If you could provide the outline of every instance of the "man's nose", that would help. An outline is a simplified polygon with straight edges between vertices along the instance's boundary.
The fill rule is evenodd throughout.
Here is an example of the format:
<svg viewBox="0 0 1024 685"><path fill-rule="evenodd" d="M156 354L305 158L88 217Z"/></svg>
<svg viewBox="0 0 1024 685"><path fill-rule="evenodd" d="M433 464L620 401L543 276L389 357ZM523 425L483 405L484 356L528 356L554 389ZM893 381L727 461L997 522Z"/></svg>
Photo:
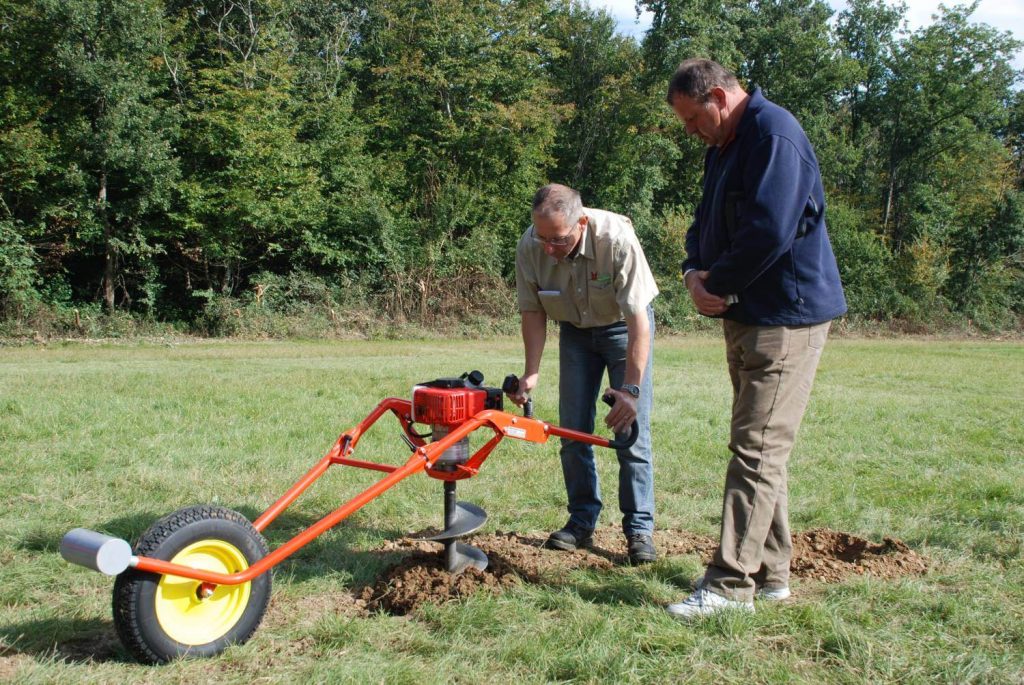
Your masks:
<svg viewBox="0 0 1024 685"><path fill-rule="evenodd" d="M556 249L556 247L549 243L545 243L544 248L545 252L549 255L553 255Z"/></svg>

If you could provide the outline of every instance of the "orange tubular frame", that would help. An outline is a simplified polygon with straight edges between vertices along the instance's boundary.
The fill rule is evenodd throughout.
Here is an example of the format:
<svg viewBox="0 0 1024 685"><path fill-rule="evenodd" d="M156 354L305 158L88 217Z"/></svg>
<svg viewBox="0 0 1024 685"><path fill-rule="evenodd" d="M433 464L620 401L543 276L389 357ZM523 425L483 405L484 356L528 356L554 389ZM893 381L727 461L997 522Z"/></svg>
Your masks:
<svg viewBox="0 0 1024 685"><path fill-rule="evenodd" d="M551 425L545 422L492 409L481 411L436 442L427 443L412 430L412 402L397 398L384 399L359 425L342 434L329 452L253 523L254 528L261 532L334 464L339 464L383 472L387 475L317 522L294 537L242 572L231 574L216 573L142 556L133 558L133 566L137 570L193 579L219 585L235 585L248 582L267 571L410 475L424 470L431 477L443 480L457 480L472 477L497 445L506 437L538 443L545 443L550 436L563 437L603 447L611 446L608 439ZM397 418L414 451L404 465L398 466L358 460L350 458L362 435L382 416L390 410ZM456 465L454 470L434 470L433 465L444 451L476 430L485 426L493 429L495 436L473 454L465 464Z"/></svg>

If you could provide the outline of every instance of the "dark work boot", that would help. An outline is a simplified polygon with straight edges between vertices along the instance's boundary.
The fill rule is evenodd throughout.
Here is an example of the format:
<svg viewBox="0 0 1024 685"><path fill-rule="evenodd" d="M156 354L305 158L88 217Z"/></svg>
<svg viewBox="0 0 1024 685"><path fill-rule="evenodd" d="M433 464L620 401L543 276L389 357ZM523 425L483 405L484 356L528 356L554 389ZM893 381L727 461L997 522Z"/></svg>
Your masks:
<svg viewBox="0 0 1024 685"><path fill-rule="evenodd" d="M593 542L593 529L588 529L570 522L561 529L550 534L550 535L544 546L550 549L555 549L565 551L573 551L580 548L590 547Z"/></svg>
<svg viewBox="0 0 1024 685"><path fill-rule="evenodd" d="M629 562L633 565L637 565L650 563L656 560L657 554L653 544L653 537L644 533L631 533L626 536L627 540Z"/></svg>

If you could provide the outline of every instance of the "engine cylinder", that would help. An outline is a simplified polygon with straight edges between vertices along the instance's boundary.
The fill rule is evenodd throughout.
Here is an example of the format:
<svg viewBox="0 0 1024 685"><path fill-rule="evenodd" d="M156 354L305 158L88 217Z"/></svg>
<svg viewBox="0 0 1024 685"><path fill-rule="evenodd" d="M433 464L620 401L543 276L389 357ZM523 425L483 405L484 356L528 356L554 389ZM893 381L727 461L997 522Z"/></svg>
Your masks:
<svg viewBox="0 0 1024 685"><path fill-rule="evenodd" d="M435 463L435 468L444 469L453 469L457 465L464 464L469 459L469 437L466 436L444 451ZM433 424L431 436L433 442L437 442L447 436L452 428L448 426L440 424Z"/></svg>

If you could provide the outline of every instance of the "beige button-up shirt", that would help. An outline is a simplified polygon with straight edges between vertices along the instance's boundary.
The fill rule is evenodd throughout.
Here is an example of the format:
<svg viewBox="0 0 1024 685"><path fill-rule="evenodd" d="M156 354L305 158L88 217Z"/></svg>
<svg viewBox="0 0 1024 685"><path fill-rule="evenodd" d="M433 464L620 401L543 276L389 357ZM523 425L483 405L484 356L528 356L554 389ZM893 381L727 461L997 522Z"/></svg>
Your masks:
<svg viewBox="0 0 1024 685"><path fill-rule="evenodd" d="M516 281L519 311L543 311L550 319L567 322L582 328L606 326L643 312L659 292L629 217L602 210L584 208L588 223L576 255L559 261L545 253L543 245L534 239L532 226L524 233L517 246L516 261Z"/></svg>

